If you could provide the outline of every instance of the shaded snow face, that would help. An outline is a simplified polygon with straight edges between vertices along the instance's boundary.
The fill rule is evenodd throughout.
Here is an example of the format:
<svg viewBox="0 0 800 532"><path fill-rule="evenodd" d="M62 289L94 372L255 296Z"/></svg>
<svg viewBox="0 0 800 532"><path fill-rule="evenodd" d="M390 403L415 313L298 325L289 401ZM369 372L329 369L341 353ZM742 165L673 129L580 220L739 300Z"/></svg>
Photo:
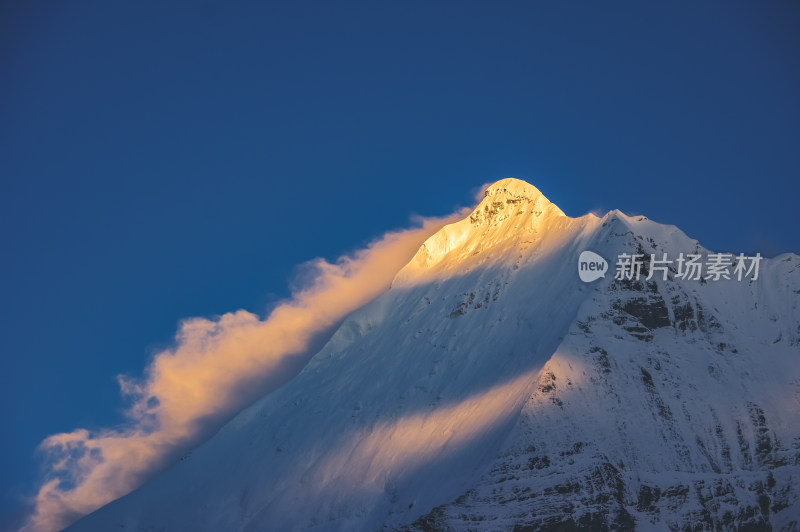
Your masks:
<svg viewBox="0 0 800 532"><path fill-rule="evenodd" d="M533 187L516 179L494 183L470 216L446 226L429 238L394 280L390 290L346 319L334 336L297 377L240 414L217 435L152 483L80 521L70 530L104 530L139 527L172 530L251 530L508 529L554 525L623 528L650 523L674 526L700 521L711 527L749 523L789 523L797 511L798 415L798 297L800 285L796 255L764 261L761 278L754 283L690 284L677 281L615 281L611 276L585 285L574 269L580 253L588 248L608 258L623 252L696 252L700 245L673 227L618 213L570 219Z"/></svg>

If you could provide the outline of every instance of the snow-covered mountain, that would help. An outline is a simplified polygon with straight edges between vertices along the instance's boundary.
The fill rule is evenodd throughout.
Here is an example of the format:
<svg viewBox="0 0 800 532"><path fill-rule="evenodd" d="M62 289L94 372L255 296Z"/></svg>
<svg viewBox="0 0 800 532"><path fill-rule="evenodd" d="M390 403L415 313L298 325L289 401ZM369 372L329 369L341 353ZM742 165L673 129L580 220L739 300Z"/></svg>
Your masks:
<svg viewBox="0 0 800 532"><path fill-rule="evenodd" d="M75 523L69 531L249 531L616 530L799 530L800 516L800 258L792 253L761 261L757 279L707 281L675 278L675 264L664 281L661 271L647 280L649 256L710 253L676 228L614 211L600 218L591 214L571 219L528 183L508 178L491 185L473 213L430 237L385 293L347 318L332 338L295 379L242 412L210 440L148 484ZM583 250L593 250L613 265L620 254L642 254L645 262L640 280L615 280L613 271L592 284L578 278L578 257Z"/></svg>

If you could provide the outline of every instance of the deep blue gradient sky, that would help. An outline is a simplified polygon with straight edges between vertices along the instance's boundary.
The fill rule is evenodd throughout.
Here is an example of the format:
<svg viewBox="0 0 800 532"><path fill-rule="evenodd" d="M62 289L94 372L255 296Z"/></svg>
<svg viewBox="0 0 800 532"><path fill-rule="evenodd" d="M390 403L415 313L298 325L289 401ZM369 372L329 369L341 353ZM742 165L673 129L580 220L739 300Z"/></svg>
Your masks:
<svg viewBox="0 0 800 532"><path fill-rule="evenodd" d="M800 9L797 2L544 3L380 2L262 3L235 7L221 2L50 2L11 0L0 3L0 403L0 529L22 511L18 497L34 490L37 472L33 449L49 433L118 423L122 406L114 375L140 373L151 353L170 342L179 319L244 308L262 315L272 302L287 296L295 265L317 256L333 259L389 229L407 226L410 214L437 215L471 203L477 185L511 175L528 180L571 216L617 208L676 225L713 250L769 254L800 250L800 101Z"/></svg>

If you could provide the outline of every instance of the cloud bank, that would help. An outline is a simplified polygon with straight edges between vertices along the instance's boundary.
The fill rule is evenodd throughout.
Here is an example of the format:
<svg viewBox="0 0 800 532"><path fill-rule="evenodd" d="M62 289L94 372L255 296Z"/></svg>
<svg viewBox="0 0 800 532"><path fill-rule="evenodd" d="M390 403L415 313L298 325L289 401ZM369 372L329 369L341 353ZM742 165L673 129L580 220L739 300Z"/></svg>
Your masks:
<svg viewBox="0 0 800 532"><path fill-rule="evenodd" d="M373 299L388 288L394 276L413 256L424 240L443 226L465 216L463 211L446 217L419 219L413 228L387 233L364 248L333 263L318 259L310 263L310 273L304 287L295 289L291 298L278 306L264 319L244 310L228 313L216 319L192 318L181 322L174 346L157 354L140 379L119 377L121 392L131 405L126 412L126 421L122 426L94 431L82 429L50 436L41 443L40 449L45 457L45 475L34 501L34 512L21 531L26 532L50 532L62 529L81 517L130 492L215 431L229 418L261 396L275 389L296 375L314 353L310 351L316 336L334 326L348 314Z"/></svg>

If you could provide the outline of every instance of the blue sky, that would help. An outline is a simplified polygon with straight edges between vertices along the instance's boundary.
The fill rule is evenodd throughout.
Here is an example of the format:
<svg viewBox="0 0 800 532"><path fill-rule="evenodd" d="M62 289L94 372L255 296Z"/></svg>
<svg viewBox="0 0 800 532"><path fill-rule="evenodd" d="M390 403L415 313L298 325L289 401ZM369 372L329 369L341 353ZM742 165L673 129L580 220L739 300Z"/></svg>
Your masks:
<svg viewBox="0 0 800 532"><path fill-rule="evenodd" d="M117 424L123 407L115 375L140 373L153 353L169 344L182 317L214 315L243 308L261 315L288 293L298 264L318 256L332 260L390 229L407 226L410 214L441 215L471 203L477 186L509 175L530 181L570 216L616 208L677 225L710 249L768 255L800 250L798 199L800 190L800 8L796 2L565 3L413 2L242 3L235 7L218 2L8 2L0 4L0 313L0 399L3 433L0 439L0 528L14 522L24 510L19 498L36 490L38 466L33 449L50 433Z"/></svg>

